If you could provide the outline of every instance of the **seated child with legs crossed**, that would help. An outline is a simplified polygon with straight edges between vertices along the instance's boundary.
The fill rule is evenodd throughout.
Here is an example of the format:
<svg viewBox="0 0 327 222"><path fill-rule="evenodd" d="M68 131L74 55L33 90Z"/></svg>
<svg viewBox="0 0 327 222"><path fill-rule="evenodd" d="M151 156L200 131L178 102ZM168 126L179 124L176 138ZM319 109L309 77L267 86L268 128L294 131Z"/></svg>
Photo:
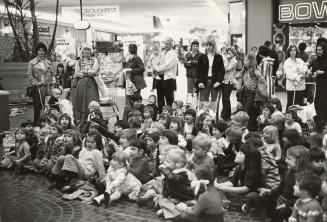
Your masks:
<svg viewBox="0 0 327 222"><path fill-rule="evenodd" d="M100 195L93 200L100 205L103 200L107 208L110 203L114 201L119 199L123 195L128 195L129 199L133 200L137 200L137 197L141 187L141 183L133 174L129 173L127 169L128 161L128 155L123 152L117 152L113 154L109 169L108 170L106 178L106 189L104 194Z"/></svg>

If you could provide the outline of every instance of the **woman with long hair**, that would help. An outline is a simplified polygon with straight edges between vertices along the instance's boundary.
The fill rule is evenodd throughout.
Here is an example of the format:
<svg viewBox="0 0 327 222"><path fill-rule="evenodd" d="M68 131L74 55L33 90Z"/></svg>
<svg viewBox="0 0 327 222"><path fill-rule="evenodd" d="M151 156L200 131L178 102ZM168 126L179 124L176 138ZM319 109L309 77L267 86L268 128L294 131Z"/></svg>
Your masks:
<svg viewBox="0 0 327 222"><path fill-rule="evenodd" d="M248 128L251 132L257 130L256 121L260 111L255 105L256 90L257 90L259 82L265 82L262 76L257 67L257 63L256 58L254 54L249 54L245 57L243 69L240 74L235 77L242 79L242 85L241 89L237 94L237 100L242 104L243 110L248 113L249 117L249 123Z"/></svg>
<svg viewBox="0 0 327 222"><path fill-rule="evenodd" d="M237 59L236 58L237 54L236 50L232 47L228 48L227 47L226 54L227 52L225 63L225 75L224 79L222 83L222 99L223 107L221 113L221 117L226 120L229 120L231 116L231 111L230 96L233 89L233 79L236 72L237 63Z"/></svg>
<svg viewBox="0 0 327 222"><path fill-rule="evenodd" d="M99 102L99 96L98 87L96 82L94 78L95 76L99 75L98 69L99 71L98 60L95 58L91 57L92 51L91 46L84 46L81 51L81 57L77 63L75 73L73 78L72 91L72 101L73 107L74 117L77 122L78 123L82 121L86 121L88 116L89 112L88 106L91 101L95 101Z"/></svg>
<svg viewBox="0 0 327 222"><path fill-rule="evenodd" d="M217 49L216 44L214 40L208 40L206 43L206 49L205 54L203 54L199 57L197 74L199 93L200 91L200 102L209 102L209 97L211 96L212 109L216 110L216 102L218 93L218 89L222 82L224 78L225 74L225 69L223 59L221 55L217 54Z"/></svg>
<svg viewBox="0 0 327 222"><path fill-rule="evenodd" d="M290 45L287 50L286 53L287 58L284 63L284 70L286 77L287 104L286 111L290 105L304 105L304 98L306 86L305 85L305 81L307 68L305 64L302 59L298 58L297 57L299 51L296 45Z"/></svg>
<svg viewBox="0 0 327 222"><path fill-rule="evenodd" d="M312 69L313 77L316 78L316 94L314 103L317 114L316 119L316 125L318 130L321 131L323 130L327 123L327 105L325 96L327 93L327 87L326 89L327 83L327 48L326 44L323 43L318 45L317 50L317 59L313 64Z"/></svg>

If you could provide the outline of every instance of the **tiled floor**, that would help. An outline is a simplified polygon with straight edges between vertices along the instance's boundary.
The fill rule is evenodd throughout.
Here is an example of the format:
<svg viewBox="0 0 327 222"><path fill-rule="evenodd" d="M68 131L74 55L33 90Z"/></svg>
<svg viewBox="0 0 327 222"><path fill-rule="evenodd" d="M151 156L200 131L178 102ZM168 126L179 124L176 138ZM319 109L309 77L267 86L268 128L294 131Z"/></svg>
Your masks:
<svg viewBox="0 0 327 222"><path fill-rule="evenodd" d="M51 222L58 221L63 222L68 221L72 222L83 221L87 222L94 221L116 221L122 222L126 221L139 222L164 221L156 216L155 210L146 208L140 208L134 203L126 201L122 201L107 209L84 204L78 201L64 201L61 197L61 193L55 190L49 190L47 187L48 183L44 177L33 175L16 175L12 172L0 171L0 221L3 222ZM258 222L258 219L252 218L239 212L226 212L224 216L226 222L243 222L247 221Z"/></svg>

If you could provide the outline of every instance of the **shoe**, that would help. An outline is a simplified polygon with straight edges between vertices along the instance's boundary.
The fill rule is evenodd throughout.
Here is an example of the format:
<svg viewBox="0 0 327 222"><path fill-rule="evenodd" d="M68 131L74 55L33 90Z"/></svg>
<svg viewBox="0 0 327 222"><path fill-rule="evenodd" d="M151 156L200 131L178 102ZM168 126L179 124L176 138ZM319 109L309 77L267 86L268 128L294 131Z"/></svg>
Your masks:
<svg viewBox="0 0 327 222"><path fill-rule="evenodd" d="M241 208L243 213L244 213L248 214L250 211L250 209L247 204L243 204Z"/></svg>
<svg viewBox="0 0 327 222"><path fill-rule="evenodd" d="M163 216L163 210L161 209L160 208L157 212L157 216Z"/></svg>
<svg viewBox="0 0 327 222"><path fill-rule="evenodd" d="M104 200L105 208L108 208L109 207L110 197L109 193L105 192L104 195Z"/></svg>

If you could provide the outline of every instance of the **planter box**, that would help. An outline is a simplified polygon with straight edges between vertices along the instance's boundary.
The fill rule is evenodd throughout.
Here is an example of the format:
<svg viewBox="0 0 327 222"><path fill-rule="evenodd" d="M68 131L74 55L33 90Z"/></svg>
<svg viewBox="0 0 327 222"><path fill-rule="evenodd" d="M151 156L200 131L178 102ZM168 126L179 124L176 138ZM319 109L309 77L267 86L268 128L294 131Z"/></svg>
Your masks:
<svg viewBox="0 0 327 222"><path fill-rule="evenodd" d="M25 96L26 90L30 83L26 75L28 66L28 62L18 62L16 63L4 63L0 64L0 82L4 89L5 90L9 91L9 103L20 103L31 102L30 98Z"/></svg>

